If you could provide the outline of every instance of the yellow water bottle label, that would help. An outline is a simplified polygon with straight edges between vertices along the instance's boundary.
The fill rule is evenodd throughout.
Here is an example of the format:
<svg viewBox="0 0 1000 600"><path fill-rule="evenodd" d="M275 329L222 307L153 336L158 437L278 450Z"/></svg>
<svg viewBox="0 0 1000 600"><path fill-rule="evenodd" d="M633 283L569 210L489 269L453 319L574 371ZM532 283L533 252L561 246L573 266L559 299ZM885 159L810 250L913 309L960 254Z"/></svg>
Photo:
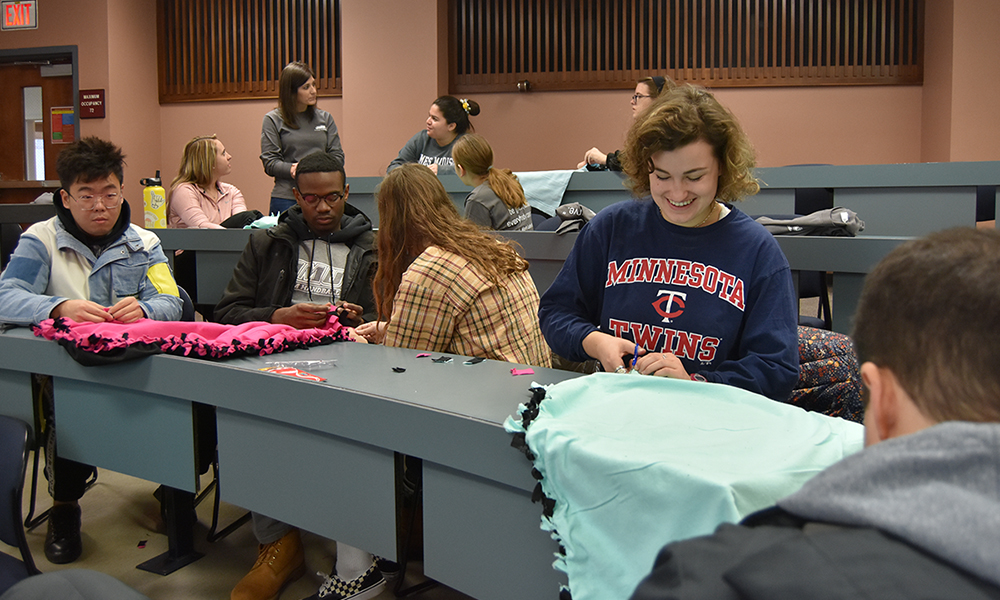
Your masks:
<svg viewBox="0 0 1000 600"><path fill-rule="evenodd" d="M165 188L158 186L150 186L145 188L143 192L144 200L144 224L146 228L166 228L166 205Z"/></svg>

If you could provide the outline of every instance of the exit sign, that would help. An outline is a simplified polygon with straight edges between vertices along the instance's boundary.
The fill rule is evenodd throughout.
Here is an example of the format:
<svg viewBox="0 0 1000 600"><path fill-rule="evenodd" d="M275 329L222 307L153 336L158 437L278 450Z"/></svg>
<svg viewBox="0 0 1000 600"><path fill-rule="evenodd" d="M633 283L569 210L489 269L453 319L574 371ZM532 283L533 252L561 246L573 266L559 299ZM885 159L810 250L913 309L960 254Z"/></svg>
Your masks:
<svg viewBox="0 0 1000 600"><path fill-rule="evenodd" d="M3 0L0 4L0 8L2 8L2 22L0 22L0 29L4 30L37 29L37 7L36 0Z"/></svg>

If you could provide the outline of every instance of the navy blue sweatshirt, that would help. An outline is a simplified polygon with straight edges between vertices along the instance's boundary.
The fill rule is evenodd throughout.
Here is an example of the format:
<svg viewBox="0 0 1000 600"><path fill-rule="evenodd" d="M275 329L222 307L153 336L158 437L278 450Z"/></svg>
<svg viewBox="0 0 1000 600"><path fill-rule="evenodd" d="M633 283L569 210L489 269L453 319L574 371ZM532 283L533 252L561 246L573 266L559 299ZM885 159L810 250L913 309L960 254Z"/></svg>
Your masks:
<svg viewBox="0 0 1000 600"><path fill-rule="evenodd" d="M650 352L671 352L680 358L689 374L699 373L709 381L733 385L777 400L786 401L798 377L796 298L788 264L773 236L737 208L714 224L701 228L684 228L665 221L651 199L624 201L604 209L583 228L559 275L540 300L539 317L542 331L551 348L565 358L579 362L588 359L581 342L594 329L635 342Z"/></svg>

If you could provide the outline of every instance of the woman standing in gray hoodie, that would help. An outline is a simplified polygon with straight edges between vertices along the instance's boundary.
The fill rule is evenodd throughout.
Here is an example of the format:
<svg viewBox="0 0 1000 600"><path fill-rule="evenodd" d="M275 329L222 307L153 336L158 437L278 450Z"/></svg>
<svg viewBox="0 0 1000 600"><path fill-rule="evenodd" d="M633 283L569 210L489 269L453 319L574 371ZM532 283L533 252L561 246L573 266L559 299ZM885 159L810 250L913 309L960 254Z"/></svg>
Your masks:
<svg viewBox="0 0 1000 600"><path fill-rule="evenodd" d="M279 80L279 106L265 115L262 126L260 158L266 173L274 178L275 184L271 194L269 214L277 215L296 203L292 189L296 165L300 159L316 151L324 151L344 161L344 154L335 122L330 114L316 107L317 93L314 74L307 64L300 62L291 62L284 68Z"/></svg>

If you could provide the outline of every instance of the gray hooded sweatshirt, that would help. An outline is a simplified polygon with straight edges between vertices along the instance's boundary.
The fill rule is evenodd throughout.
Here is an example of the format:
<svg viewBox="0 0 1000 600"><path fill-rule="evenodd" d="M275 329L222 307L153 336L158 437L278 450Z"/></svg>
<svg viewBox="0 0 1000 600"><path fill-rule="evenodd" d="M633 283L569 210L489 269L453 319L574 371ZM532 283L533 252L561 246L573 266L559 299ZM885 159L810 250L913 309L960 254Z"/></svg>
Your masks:
<svg viewBox="0 0 1000 600"><path fill-rule="evenodd" d="M778 502L782 509L804 519L848 526L875 528L891 534L932 555L1000 587L1000 423L945 422L916 433L884 441L840 461L812 479L798 492Z"/></svg>

